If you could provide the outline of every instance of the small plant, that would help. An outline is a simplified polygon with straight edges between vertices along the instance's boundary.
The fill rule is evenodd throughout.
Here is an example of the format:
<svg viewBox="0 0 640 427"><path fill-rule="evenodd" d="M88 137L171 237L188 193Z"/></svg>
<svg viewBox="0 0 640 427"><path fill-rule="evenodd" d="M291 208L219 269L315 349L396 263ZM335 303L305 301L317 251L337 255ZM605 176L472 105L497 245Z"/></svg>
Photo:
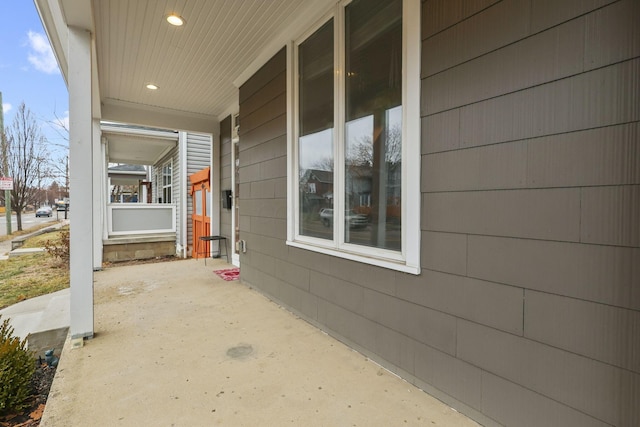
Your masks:
<svg viewBox="0 0 640 427"><path fill-rule="evenodd" d="M70 256L70 233L68 228L65 228L60 231L59 239L53 240L47 240L44 244L45 251L50 255L61 260L63 262L68 263Z"/></svg>
<svg viewBox="0 0 640 427"><path fill-rule="evenodd" d="M31 394L31 380L35 370L35 364L31 354L26 348L26 339L22 340L13 336L13 329L9 324L9 320L5 319L0 325L0 414L11 411L19 410L27 406L26 401Z"/></svg>

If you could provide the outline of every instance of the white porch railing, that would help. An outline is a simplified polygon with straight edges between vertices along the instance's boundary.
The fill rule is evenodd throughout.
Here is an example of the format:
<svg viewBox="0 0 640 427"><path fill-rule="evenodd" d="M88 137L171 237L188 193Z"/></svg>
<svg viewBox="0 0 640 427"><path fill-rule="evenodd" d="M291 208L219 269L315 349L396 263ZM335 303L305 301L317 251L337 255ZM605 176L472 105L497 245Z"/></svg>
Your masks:
<svg viewBox="0 0 640 427"><path fill-rule="evenodd" d="M172 204L158 204L119 203L108 205L108 236L138 235L176 232L176 207Z"/></svg>

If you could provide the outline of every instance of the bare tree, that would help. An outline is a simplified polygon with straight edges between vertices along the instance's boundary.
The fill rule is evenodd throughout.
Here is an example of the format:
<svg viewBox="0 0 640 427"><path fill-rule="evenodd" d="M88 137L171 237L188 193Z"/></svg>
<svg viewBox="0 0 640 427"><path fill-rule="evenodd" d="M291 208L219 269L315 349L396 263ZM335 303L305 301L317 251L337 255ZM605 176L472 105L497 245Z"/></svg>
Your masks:
<svg viewBox="0 0 640 427"><path fill-rule="evenodd" d="M47 122L52 129L58 134L59 138L65 142L63 143L52 143L51 141L47 141L49 146L54 146L63 149L64 153L63 155L56 158L52 158L51 166L52 170L52 176L57 179L63 178L64 187L63 187L62 192L64 197L68 197L69 183L69 159L68 152L69 130L64 119L58 116L54 109L54 114L55 120Z"/></svg>
<svg viewBox="0 0 640 427"><path fill-rule="evenodd" d="M374 160L374 148L371 136L362 136L352 142L348 148L346 162L348 166L373 166ZM389 165L394 166L401 163L402 149L402 129L398 124L389 129L385 139L384 160Z"/></svg>
<svg viewBox="0 0 640 427"><path fill-rule="evenodd" d="M333 171L334 165L334 161L332 157L324 157L318 159L313 163L312 168L318 170L325 171L329 171L329 172Z"/></svg>
<svg viewBox="0 0 640 427"><path fill-rule="evenodd" d="M18 230L22 230L22 213L29 204L34 203L39 189L39 184L42 179L51 176L51 171L48 153L46 147L46 140L30 110L22 103L18 108L12 124L5 130L6 137L5 141L6 147L7 175L13 178L14 189L11 193L12 203L16 213Z"/></svg>

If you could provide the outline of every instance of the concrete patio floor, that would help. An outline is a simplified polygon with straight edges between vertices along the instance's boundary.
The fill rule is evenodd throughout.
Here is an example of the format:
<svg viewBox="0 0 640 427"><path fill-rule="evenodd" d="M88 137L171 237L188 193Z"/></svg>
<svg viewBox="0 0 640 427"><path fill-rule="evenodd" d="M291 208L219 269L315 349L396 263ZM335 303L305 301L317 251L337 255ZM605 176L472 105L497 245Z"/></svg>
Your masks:
<svg viewBox="0 0 640 427"><path fill-rule="evenodd" d="M85 341L83 348L72 349L69 340L65 345L41 426L266 426L292 425L297 426L478 426L473 421L379 366L238 281L226 282L214 275L213 270L233 267L219 260L183 260L167 262L114 267L95 273L95 338Z"/></svg>

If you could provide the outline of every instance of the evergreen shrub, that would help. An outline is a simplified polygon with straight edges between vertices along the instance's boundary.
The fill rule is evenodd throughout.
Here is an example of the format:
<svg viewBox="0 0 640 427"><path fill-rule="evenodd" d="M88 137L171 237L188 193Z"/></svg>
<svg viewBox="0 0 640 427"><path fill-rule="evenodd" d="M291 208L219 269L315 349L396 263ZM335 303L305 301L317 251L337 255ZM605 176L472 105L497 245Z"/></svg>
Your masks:
<svg viewBox="0 0 640 427"><path fill-rule="evenodd" d="M9 319L5 319L0 326L0 414L20 410L27 406L26 400L31 394L31 380L35 370L35 363L33 357L26 347L26 337L23 341L13 335L13 329L9 324Z"/></svg>

